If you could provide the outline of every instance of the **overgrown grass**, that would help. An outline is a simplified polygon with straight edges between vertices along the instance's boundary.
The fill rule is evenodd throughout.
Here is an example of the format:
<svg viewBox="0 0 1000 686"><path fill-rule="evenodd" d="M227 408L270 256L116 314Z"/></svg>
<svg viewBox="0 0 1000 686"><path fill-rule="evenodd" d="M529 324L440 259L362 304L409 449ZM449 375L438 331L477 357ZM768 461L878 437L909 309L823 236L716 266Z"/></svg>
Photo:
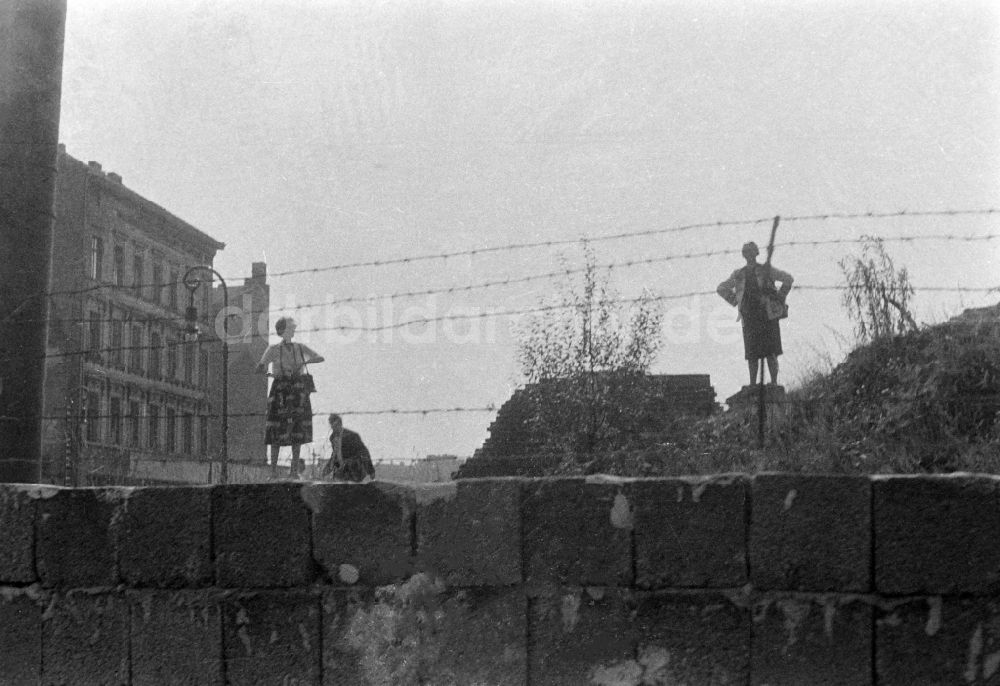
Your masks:
<svg viewBox="0 0 1000 686"><path fill-rule="evenodd" d="M639 438L629 447L604 455L569 456L562 462L560 473L602 473L641 476L770 471L845 473L936 473L962 471L1000 473L1000 339L995 328L951 321L857 347L829 373L818 373L788 392L788 405L769 420L764 448L758 447L757 413L724 412L702 420L679 420L667 431Z"/></svg>

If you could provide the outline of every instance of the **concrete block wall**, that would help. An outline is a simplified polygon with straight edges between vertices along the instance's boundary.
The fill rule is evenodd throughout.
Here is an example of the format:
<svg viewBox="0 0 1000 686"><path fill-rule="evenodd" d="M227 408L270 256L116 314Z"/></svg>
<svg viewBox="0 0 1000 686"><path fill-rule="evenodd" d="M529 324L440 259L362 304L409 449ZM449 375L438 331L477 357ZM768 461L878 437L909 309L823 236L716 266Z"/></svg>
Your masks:
<svg viewBox="0 0 1000 686"><path fill-rule="evenodd" d="M979 475L875 477L735 474L698 478L640 479L472 479L446 484L273 484L129 489L69 489L35 486L0 486L0 684L256 684L502 686L689 684L759 686L1000 684L1000 478Z"/></svg>

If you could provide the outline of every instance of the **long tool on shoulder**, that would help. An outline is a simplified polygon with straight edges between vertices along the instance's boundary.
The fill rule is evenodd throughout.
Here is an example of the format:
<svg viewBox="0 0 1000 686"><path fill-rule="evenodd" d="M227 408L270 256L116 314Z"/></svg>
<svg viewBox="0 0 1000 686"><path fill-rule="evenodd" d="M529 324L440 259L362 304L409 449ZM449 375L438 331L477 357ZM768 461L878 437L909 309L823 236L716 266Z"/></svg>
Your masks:
<svg viewBox="0 0 1000 686"><path fill-rule="evenodd" d="M758 403L758 441L760 449L764 447L765 437L766 408L765 401L765 397L764 370L766 359L759 359L760 371L759 392ZM771 279L771 262L774 249L776 231L780 221L780 216L776 215L773 221L771 233L767 249L767 254L765 264L765 279Z"/></svg>

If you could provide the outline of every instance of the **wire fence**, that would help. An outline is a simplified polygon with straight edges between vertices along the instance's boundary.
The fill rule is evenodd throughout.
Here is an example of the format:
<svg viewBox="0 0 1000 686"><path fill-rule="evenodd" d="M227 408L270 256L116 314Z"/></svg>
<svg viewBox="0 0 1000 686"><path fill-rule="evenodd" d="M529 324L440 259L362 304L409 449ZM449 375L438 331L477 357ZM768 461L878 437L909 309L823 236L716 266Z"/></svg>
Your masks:
<svg viewBox="0 0 1000 686"><path fill-rule="evenodd" d="M612 271L685 260L689 261L739 254L737 249L711 250L660 254L537 273L364 296L347 296L305 303L285 308L268 308L254 314L262 315L383 300L487 291L528 283L551 282L593 269ZM460 257L502 253L576 244L580 245L702 230L757 225L773 221L773 217L698 223L576 238L517 243L403 257L327 265L276 272L268 276L275 278L366 268L379 268ZM524 307L486 309L475 312L410 318L402 321L370 325L332 323L297 330L301 333L329 331L354 332L374 332L446 322L503 317L521 317L574 308L573 304L563 302ZM193 342L179 338L156 345L144 344L111 346L96 344L81 346L77 349L52 351L43 355L27 353L4 356L0 361L7 363L32 359L55 359L97 355L98 366L114 359L120 362L126 353L137 351L167 351L179 346L219 346L221 339ZM782 222L874 221L905 218L932 218L990 216L1000 213L996 208L919 211L836 213L780 217ZM495 405L480 406L337 409L341 416L425 416L445 414L496 412ZM146 289L177 287L182 281L173 280L161 283L98 284L79 289L48 292L31 297L78 298L93 294L103 298L119 290L134 295ZM882 241L903 243L934 242L986 243L1000 239L1000 233L912 233L880 237ZM87 324L92 327L111 323L180 325L184 320L179 314L128 318L95 317L45 318L47 324ZM81 402L74 411L44 416L43 420L71 420L79 422L149 420L148 413L96 413ZM646 293L641 296L603 299L597 304L618 305L668 301L715 295L716 291L703 289L661 294ZM863 243L867 238L823 238L811 240L792 240L775 243L782 248L820 248ZM916 285L916 292L987 293L999 290L996 286L979 287ZM809 293L844 291L846 285L796 284L794 290ZM220 419L223 413L201 410L185 413L196 418ZM225 412L227 418L258 418L267 415L262 412ZM122 383L147 384L149 370L143 370L137 378ZM202 404L213 404L204 383L195 393L203 393ZM0 421L21 421L18 416L0 416ZM326 410L313 412L313 417L331 413Z"/></svg>
<svg viewBox="0 0 1000 686"><path fill-rule="evenodd" d="M388 259L351 262L315 267L273 272L270 276L276 278L295 275L311 274L357 268L401 265L424 261L441 260L465 256L479 256L493 253L555 247L583 242L592 243L630 239L649 236L680 233L702 229L748 226L770 223L774 216L760 218L724 220L687 224L573 238L503 244L498 246L473 248L465 250L414 255ZM915 218L974 216L990 216L1000 213L999 208L979 208L975 209L959 209L877 212L834 213L781 216L782 222L796 222L846 220L881 220L906 217Z"/></svg>
<svg viewBox="0 0 1000 686"><path fill-rule="evenodd" d="M704 229L762 225L771 222L774 216L757 218L722 220L643 229L634 231L592 235L570 238L511 243L460 250L402 256L394 258L349 262L272 272L267 277L273 278L338 271L361 268L379 268L467 256L472 257L498 253L583 244L589 244L687 232ZM909 211L837 213L781 216L781 222L827 222L837 220L883 220L897 218L911 218L988 217L1000 214L1000 208L976 208L972 209L956 209ZM108 290L138 291L146 289L173 287L184 284L181 279L167 281L130 283L100 283L81 288L39 293L32 297L51 297L63 295L75 295ZM235 283L252 278L252 275L226 276L226 282ZM937 239L980 240L980 237L941 235ZM922 240L919 235L899 237L888 237L884 240ZM778 242L777 246L804 245L808 242ZM847 239L843 241L825 241L820 243L854 242L859 239ZM710 254L725 254L737 251L714 251ZM207 277L203 281L211 285L215 281Z"/></svg>
<svg viewBox="0 0 1000 686"><path fill-rule="evenodd" d="M401 416L411 415L426 416L434 414L483 413L496 412L497 406L493 404L483 406L473 407L400 408L359 409L315 410L311 412L311 417L327 416L331 414L336 414L343 417L350 416L384 416L388 415ZM207 412L193 413L189 416L196 418L220 419L224 416L228 418L244 418L265 417L267 412L228 412L224 415L220 412ZM91 419L127 419L137 417L148 418L146 414L137 415L126 413L112 415L106 413L86 415ZM66 418L65 414L44 415L41 419L52 420L60 420ZM21 417L0 416L0 421L20 421Z"/></svg>
<svg viewBox="0 0 1000 686"><path fill-rule="evenodd" d="M348 296L282 307L272 307L255 311L256 315L283 313L358 303L473 292L537 282L546 282L586 272L591 267L574 267L515 277L508 277L480 282L361 296ZM593 265L597 270L610 271L679 261L739 255L740 249L720 249L660 255L643 258L619 260ZM179 313L166 316L106 317L81 317L33 319L18 319L20 323L38 322L87 323L108 323L115 322L152 324L157 323L169 323L178 324L185 320ZM933 234L929 235L909 235L880 237L883 242L891 243L954 242L986 242L1000 239L1000 234ZM844 245L862 244L866 238L842 238L838 239L807 240L776 242L776 247L790 248L805 247L813 248ZM111 286L98 286L75 292L63 291L57 295L81 294L115 287ZM581 243L586 243L589 239L575 239Z"/></svg>
<svg viewBox="0 0 1000 686"><path fill-rule="evenodd" d="M342 332L378 332L452 321L463 321L507 317L520 317L558 310L574 309L575 305L564 303L519 308L488 310L477 312L414 318L386 324L364 325L335 324L297 329L297 333L311 333L337 331ZM199 346L208 346L213 341L191 341L178 338L156 345L147 344L109 347L82 348L77 350L53 352L42 355L26 353L0 358L0 362L10 362L28 359L51 359L98 355L103 360L106 355L138 351L161 350L194 345ZM666 295L649 294L627 298L602 299L595 303L601 305L621 305L648 302L663 302L715 295L716 290L694 290ZM989 287L933 286L914 285L916 292L978 293L1000 292L1000 286ZM804 284L795 286L795 290L810 292L844 292L847 287L840 285L817 285ZM112 320L129 323L133 320ZM215 343L222 343L219 338Z"/></svg>

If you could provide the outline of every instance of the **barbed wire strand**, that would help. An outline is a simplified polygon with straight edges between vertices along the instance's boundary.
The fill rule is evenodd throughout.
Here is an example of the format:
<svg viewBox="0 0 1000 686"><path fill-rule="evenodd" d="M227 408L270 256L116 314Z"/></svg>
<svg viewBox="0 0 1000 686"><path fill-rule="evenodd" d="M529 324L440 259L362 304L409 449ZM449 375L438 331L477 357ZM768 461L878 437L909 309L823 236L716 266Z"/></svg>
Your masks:
<svg viewBox="0 0 1000 686"><path fill-rule="evenodd" d="M581 238L533 242L382 260L351 263L273 273L272 277L278 277L370 266L377 267L436 259L578 243L588 243L714 227L757 224L772 220L768 217L762 219L705 223ZM376 331L443 321L532 314L559 309L573 309L572 303L502 311L420 318L382 326L366 327L335 326L301 330L302 332L332 330L355 331ZM902 211L887 213L834 213L781 217L784 222L841 219L883 219L895 217L938 217L968 215L991 215L997 213L996 209L978 210ZM375 415L425 415L446 412L494 412L497 408L492 404L485 407L424 408L420 409L337 410L341 416ZM584 270L561 270L539 275L445 288L438 292L446 293L505 285L566 275ZM176 286L178 281L159 284L100 284L83 289L47 293L46 297L82 294L112 287L135 290ZM666 256L599 266L603 269L681 259L735 253L735 249ZM714 294L714 291L692 291L687 293L656 296L645 295L634 298L603 299L604 304L620 304L668 300ZM993 240L995 235L980 236L894 237L882 240L912 241L930 239L969 240ZM100 419L131 420L149 419L149 415L95 415L84 412L80 417L83 422ZM997 288L931 287L915 287L917 291L990 292ZM187 345L189 341L172 341L160 346L128 346L100 351L158 350L173 345ZM833 239L822 241L790 241L782 245L825 245L854 242L860 239ZM799 285L795 290L806 291L844 290L846 286L821 286ZM176 416L183 421L186 417L211 418L221 417L219 413L185 412ZM394 294L387 297L408 297L433 294L435 289ZM230 418L267 416L256 413L226 413ZM94 354L95 350L82 350L71 353L49 354L45 358L71 354ZM66 420L65 413L41 417L45 420ZM346 298L321 305L372 299L368 298L359 299ZM18 417L0 416L0 421L21 421ZM33 464L37 460L14 460ZM314 412L312 416L319 416L328 412Z"/></svg>
<svg viewBox="0 0 1000 686"><path fill-rule="evenodd" d="M364 296L350 296L284 307L273 307L252 313L256 315L283 313L354 303L365 303L381 300L392 300L433 295L446 295L554 279L587 271L591 267L585 266L482 282ZM636 267L673 261L697 259L740 254L740 249L721 249L715 250L671 254L639 259L622 260L595 265L598 270L610 270ZM37 320L18 320L23 323L31 322L90 323L110 323L115 322L153 324L162 323L177 323L185 320L180 314L163 317L137 317L123 318L83 317ZM953 241L970 242L987 241L1000 239L1000 234L935 234L880 237L884 242L897 242L906 243L930 241ZM868 240L864 238L841 238L804 241L788 241L776 243L776 247L823 247L835 245L860 244Z"/></svg>
<svg viewBox="0 0 1000 686"><path fill-rule="evenodd" d="M738 226L751 226L772 221L773 216L759 218L711 221L608 234L515 243L436 253L420 254L395 258L349 262L317 267L271 272L267 277L272 278L366 267L380 267L464 256L473 256L501 252L552 247L564 245L594 243L684 232L692 230ZM1000 208L978 208L970 209L876 211L781 216L783 222L795 222L863 219L868 220L879 220L908 217L917 218L973 216L987 216L1000 214ZM108 288L135 289L183 284L182 279L163 283L127 284L102 283L80 289L55 292L47 295L67 295L80 294ZM253 277L243 275L237 277L225 276L226 283L236 283ZM206 278L202 282L213 284L214 279Z"/></svg>
<svg viewBox="0 0 1000 686"><path fill-rule="evenodd" d="M327 326L297 329L298 333L320 332L337 330L342 331L379 331L402 328L407 326L457 320L470 320L495 317L525 315L560 309L573 309L575 304L554 304L528 308L492 311L477 313L446 315L422 318L378 326ZM628 304L648 301L659 302L699 296L716 295L716 290L707 290L665 295L646 295L629 298L610 299L598 301L599 304ZM948 292L993 292L998 287L962 287L934 286L926 287L914 286L915 291ZM839 291L846 290L848 286L809 286L795 287L800 290L821 291Z"/></svg>
<svg viewBox="0 0 1000 686"><path fill-rule="evenodd" d="M375 332L446 321L469 320L509 316L527 315L563 309L574 309L577 305L566 303L560 303L523 308L436 316L414 319L382 325L368 326L332 325L297 329L296 333L311 333L331 331L360 332ZM123 346L111 348L104 347L97 349L91 348L32 356L27 354L0 358L0 362L42 358L46 359L143 350L163 350L173 347L206 345L221 342L221 339L192 341L179 339L167 341L158 346L148 345ZM661 302L716 294L716 290L704 290L662 295L650 294L627 298L601 299L597 304L633 304L641 302ZM922 286L913 287L918 292L985 293L997 291L1000 287ZM795 285L795 290L820 292L825 291L843 291L849 287L842 285L806 285Z"/></svg>
<svg viewBox="0 0 1000 686"><path fill-rule="evenodd" d="M273 278L365 267L379 267L466 256L473 256L507 251L553 247L583 242L593 243L719 227L750 226L773 221L773 215L763 218L705 222L595 236L516 243L446 252L422 254L397 258L351 262L325 266L273 272L268 276ZM876 212L834 213L782 216L782 222L793 222L861 219L876 220L907 217L919 218L988 215L1000 213L998 207L977 209L923 210L916 211L902 210L891 212Z"/></svg>
<svg viewBox="0 0 1000 686"><path fill-rule="evenodd" d="M341 416L419 415L494 412L499 408L492 403L484 406L470 407L399 408L340 410L317 410L310 413L313 418L336 413ZM104 413L89 416L84 410L79 416L81 420L94 419L149 419L150 415L146 413L135 414L125 413L116 415ZM219 412L179 412L175 417L179 423L184 417L214 419L222 418L223 414ZM228 419L266 417L267 412L229 412L225 415ZM41 416L42 420L55 420L66 419L66 413ZM28 417L0 416L0 421L20 421ZM159 415L158 420L165 420L165 415Z"/></svg>

